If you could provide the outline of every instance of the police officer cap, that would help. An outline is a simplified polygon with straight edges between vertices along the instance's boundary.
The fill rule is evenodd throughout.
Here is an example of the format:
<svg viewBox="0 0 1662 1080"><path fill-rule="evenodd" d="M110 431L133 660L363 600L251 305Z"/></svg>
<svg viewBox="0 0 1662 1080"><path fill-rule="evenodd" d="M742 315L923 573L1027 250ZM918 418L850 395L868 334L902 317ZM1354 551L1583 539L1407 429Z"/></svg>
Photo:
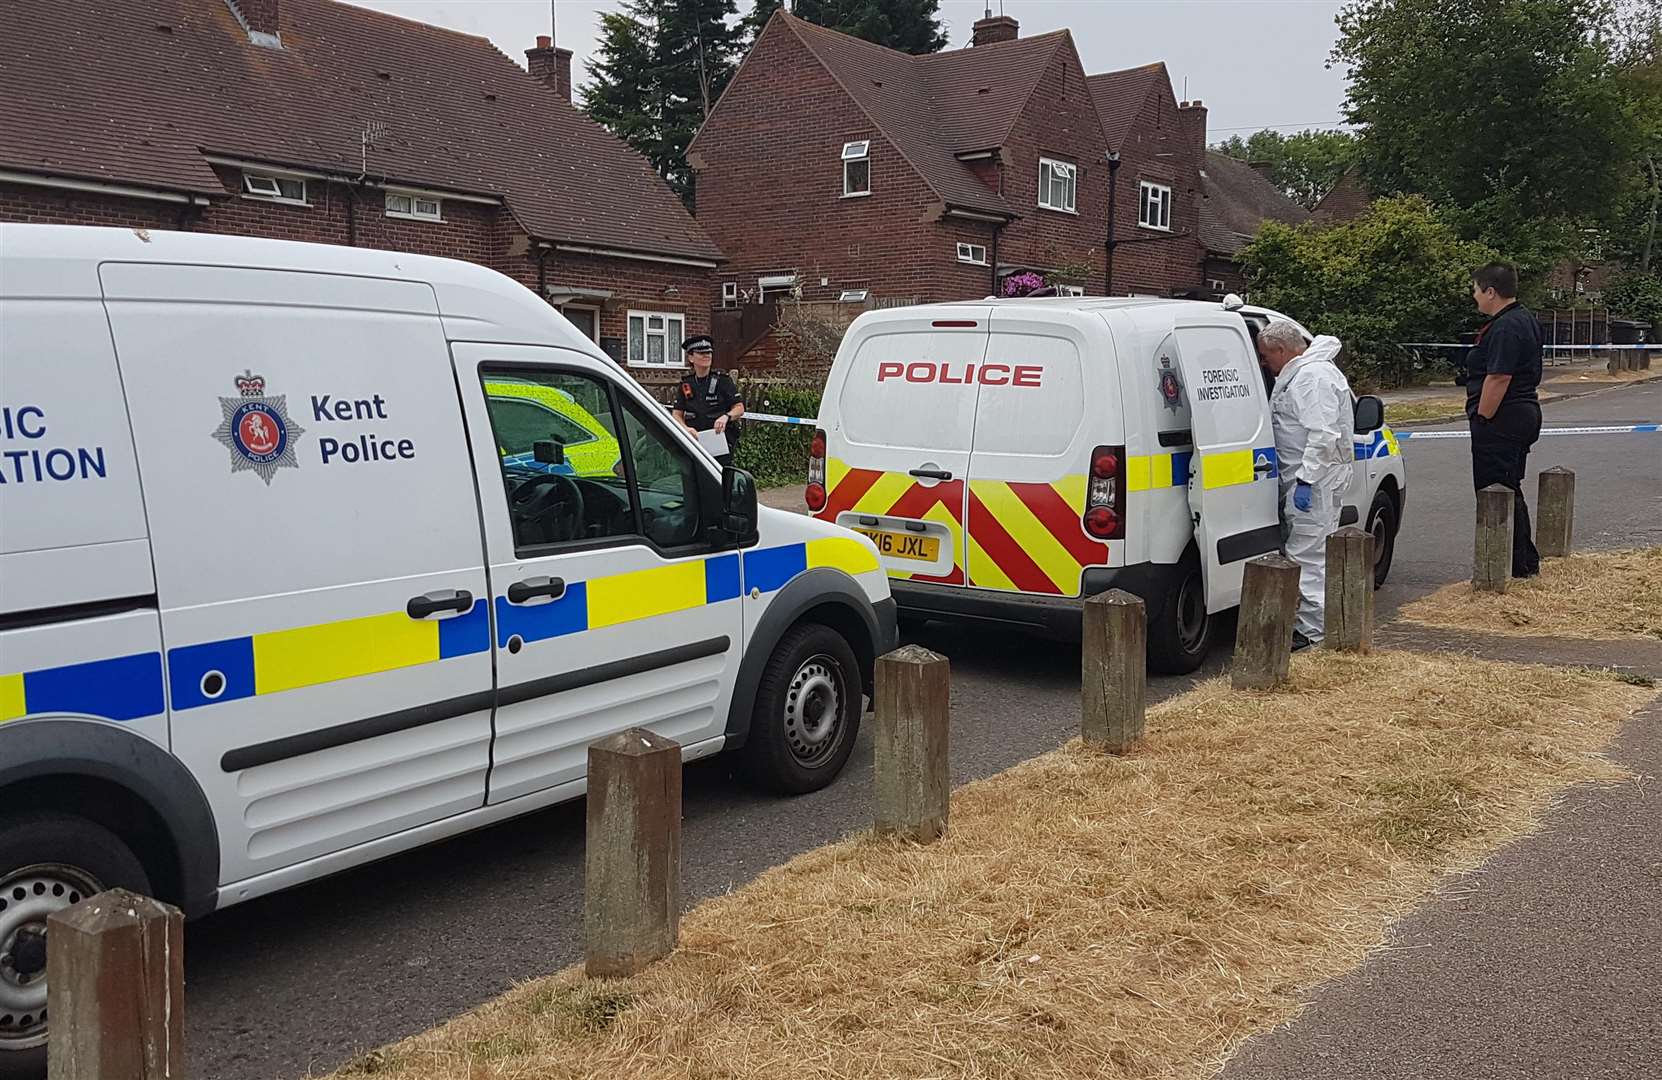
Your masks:
<svg viewBox="0 0 1662 1080"><path fill-rule="evenodd" d="M709 352L713 351L713 343L712 338L706 335L696 335L685 339L681 344L681 349L685 352L691 352L698 351Z"/></svg>

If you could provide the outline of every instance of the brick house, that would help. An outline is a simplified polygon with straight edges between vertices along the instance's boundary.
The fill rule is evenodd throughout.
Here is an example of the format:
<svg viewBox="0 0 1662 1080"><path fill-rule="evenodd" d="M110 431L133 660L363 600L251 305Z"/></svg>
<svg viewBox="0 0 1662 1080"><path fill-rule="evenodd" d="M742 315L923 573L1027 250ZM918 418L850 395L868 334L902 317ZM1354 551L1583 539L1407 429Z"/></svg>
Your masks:
<svg viewBox="0 0 1662 1080"><path fill-rule="evenodd" d="M1247 286L1238 258L1242 249L1250 242L1263 222L1270 219L1297 226L1310 219L1312 213L1271 183L1259 166L1241 161L1217 151L1207 150L1201 177L1200 237L1205 251L1204 286L1208 294L1218 296L1231 292L1246 296Z"/></svg>
<svg viewBox="0 0 1662 1080"><path fill-rule="evenodd" d="M647 383L679 377L679 337L707 329L720 251L643 159L571 104L571 52L542 39L527 53L529 75L486 40L327 0L155 0L107 5L62 4L53 0L8 0L0 9L0 99L8 103L0 134L0 220L180 229L375 247L468 259L492 267L537 290Z"/></svg>
<svg viewBox="0 0 1662 1080"><path fill-rule="evenodd" d="M1021 39L1016 19L998 15L978 21L970 48L913 57L819 27L780 11L772 17L688 150L697 185L697 217L730 260L718 273L724 303L736 305L793 294L807 300L900 298L933 301L985 296L1008 274L1035 270L1066 291L1107 292L1110 176L1115 204L1112 292L1170 294L1202 286L1198 179L1205 141L1205 108L1176 102L1163 64L1087 77L1069 30Z"/></svg>

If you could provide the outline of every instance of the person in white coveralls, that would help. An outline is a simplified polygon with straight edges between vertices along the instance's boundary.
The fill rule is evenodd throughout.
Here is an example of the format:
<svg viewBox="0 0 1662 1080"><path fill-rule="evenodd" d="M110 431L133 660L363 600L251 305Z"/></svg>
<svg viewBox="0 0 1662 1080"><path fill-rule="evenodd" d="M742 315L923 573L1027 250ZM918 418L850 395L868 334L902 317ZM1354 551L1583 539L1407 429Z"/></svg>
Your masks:
<svg viewBox="0 0 1662 1080"><path fill-rule="evenodd" d="M1351 480L1354 458L1354 400L1347 380L1335 362L1342 346L1338 339L1323 334L1306 344L1302 333L1288 321L1276 320L1258 334L1257 345L1262 364L1276 377L1270 397L1274 438L1279 468L1283 544L1286 555L1300 566L1299 599L1293 638L1294 652L1322 641L1324 634L1327 537L1337 530L1342 500Z"/></svg>

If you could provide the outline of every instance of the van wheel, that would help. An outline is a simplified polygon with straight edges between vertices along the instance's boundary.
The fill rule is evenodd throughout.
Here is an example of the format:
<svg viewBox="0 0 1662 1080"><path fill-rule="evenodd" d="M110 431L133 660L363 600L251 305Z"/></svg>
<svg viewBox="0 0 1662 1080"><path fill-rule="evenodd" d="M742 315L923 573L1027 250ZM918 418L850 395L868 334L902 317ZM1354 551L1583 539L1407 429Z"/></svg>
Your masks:
<svg viewBox="0 0 1662 1080"><path fill-rule="evenodd" d="M1398 529L1397 510L1389 494L1382 490L1377 492L1370 509L1367 528L1373 537L1374 565L1373 579L1375 589L1380 588L1387 579L1394 554L1394 546Z"/></svg>
<svg viewBox="0 0 1662 1080"><path fill-rule="evenodd" d="M0 1078L39 1078L45 1075L47 1034L46 929L48 916L109 888L120 887L147 894L151 884L141 863L117 836L89 820L64 814L34 813L0 816Z"/></svg>
<svg viewBox="0 0 1662 1080"><path fill-rule="evenodd" d="M780 641L763 672L758 688L748 740L743 750L745 771L754 784L781 794L803 794L824 788L838 776L853 750L861 716L864 690L858 662L850 646L839 633L823 625L809 623L795 626Z"/></svg>
<svg viewBox="0 0 1662 1080"><path fill-rule="evenodd" d="M1211 643L1213 621L1206 609L1204 581L1198 557L1192 550L1174 568L1167 587L1147 622L1149 667L1158 674L1181 675L1193 672L1204 662Z"/></svg>

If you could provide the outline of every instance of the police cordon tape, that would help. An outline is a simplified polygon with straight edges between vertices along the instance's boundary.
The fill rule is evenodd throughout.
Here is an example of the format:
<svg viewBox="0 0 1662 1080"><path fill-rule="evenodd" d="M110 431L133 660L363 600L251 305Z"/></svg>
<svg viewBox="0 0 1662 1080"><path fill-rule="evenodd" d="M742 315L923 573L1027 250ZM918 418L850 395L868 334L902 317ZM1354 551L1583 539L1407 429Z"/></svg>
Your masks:
<svg viewBox="0 0 1662 1080"><path fill-rule="evenodd" d="M1595 435L1662 432L1662 424L1650 423L1628 425L1566 428L1542 428L1541 436ZM1398 431L1392 432L1398 440L1416 439L1461 439L1470 437L1470 431ZM743 419L812 427L817 424L817 420L761 413L746 412Z"/></svg>

